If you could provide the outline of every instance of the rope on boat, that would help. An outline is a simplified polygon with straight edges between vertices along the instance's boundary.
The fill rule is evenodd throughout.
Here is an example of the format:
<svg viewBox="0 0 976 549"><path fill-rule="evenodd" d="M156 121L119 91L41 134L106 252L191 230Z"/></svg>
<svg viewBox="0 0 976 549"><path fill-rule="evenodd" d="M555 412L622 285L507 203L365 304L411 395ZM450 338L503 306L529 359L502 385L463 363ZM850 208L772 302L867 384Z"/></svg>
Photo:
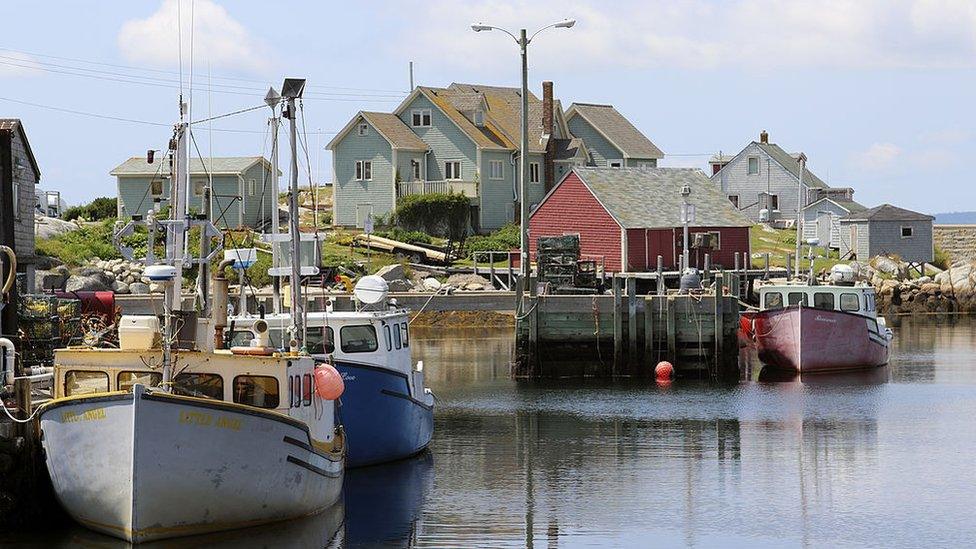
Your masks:
<svg viewBox="0 0 976 549"><path fill-rule="evenodd" d="M40 410L40 408L35 409L35 411L26 419L19 419L13 416L5 405L0 401L0 406L9 419L17 423L23 424L32 422L37 414Z"/></svg>

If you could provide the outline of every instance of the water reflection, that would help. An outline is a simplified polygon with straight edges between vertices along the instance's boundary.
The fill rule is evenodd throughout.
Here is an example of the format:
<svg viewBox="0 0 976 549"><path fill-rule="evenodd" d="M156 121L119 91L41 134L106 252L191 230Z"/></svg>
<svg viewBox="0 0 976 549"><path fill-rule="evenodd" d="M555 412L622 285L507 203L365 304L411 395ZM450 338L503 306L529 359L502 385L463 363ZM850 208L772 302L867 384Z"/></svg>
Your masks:
<svg viewBox="0 0 976 549"><path fill-rule="evenodd" d="M350 470L346 472L344 491L346 510L345 547L373 547L381 545L395 547L413 547L416 543L416 529L424 502L432 487L434 478L433 459L428 451L415 457L388 464Z"/></svg>

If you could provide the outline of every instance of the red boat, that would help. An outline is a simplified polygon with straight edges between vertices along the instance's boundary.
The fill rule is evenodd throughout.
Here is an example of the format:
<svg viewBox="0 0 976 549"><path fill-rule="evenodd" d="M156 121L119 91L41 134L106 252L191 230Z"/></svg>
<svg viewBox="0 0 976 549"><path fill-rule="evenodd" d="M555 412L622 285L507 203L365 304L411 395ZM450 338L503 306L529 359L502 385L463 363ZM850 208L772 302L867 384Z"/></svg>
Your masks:
<svg viewBox="0 0 976 549"><path fill-rule="evenodd" d="M881 366L888 362L891 331L886 327L884 318L876 315L874 290L871 286L785 284L765 286L759 289L761 308L758 312L743 313L740 319L740 337L756 347L759 360L767 366L804 373L852 370Z"/></svg>

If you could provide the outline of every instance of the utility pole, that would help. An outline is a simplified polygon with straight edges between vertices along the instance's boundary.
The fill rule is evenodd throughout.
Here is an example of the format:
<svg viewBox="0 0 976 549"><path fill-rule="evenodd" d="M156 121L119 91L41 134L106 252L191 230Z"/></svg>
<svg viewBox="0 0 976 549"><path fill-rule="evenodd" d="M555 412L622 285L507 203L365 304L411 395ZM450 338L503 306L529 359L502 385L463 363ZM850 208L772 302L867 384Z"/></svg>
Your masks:
<svg viewBox="0 0 976 549"><path fill-rule="evenodd" d="M794 273L799 277L801 262L802 224L802 208L805 202L804 198L803 185L805 166L807 159L804 153L801 152L798 159L799 165L798 192L796 218L796 237L795 264Z"/></svg>
<svg viewBox="0 0 976 549"><path fill-rule="evenodd" d="M527 288L531 270L529 260L529 212L527 196L528 180L528 164L527 160L528 148L528 86L527 51L528 41L526 35L526 29L522 28L520 32L519 42L521 53L521 120L520 153L520 183L519 187L520 227L521 275L525 283L522 285L523 289Z"/></svg>
<svg viewBox="0 0 976 549"><path fill-rule="evenodd" d="M306 80L287 78L283 84L282 95L287 103L286 111L281 115L289 119L290 146L291 147L289 214L291 245L291 275L290 286L291 302L292 338L297 348L301 349L304 345L304 305L301 292L301 234L299 228L299 203L298 199L299 189L298 183L297 126L296 99L301 98Z"/></svg>

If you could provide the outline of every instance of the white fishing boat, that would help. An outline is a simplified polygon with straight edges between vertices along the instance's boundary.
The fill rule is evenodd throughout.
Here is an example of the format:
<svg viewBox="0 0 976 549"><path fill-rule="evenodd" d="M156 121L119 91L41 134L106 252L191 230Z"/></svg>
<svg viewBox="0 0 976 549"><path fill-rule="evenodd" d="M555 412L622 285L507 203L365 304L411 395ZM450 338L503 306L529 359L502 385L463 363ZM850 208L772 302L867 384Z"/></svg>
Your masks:
<svg viewBox="0 0 976 549"><path fill-rule="evenodd" d="M227 260L214 271L212 296L206 293L200 318L192 311L182 311L182 276L186 264L199 264L198 287L206 287L210 262L215 256L202 247L199 258L185 257L188 228L196 224L207 234L219 234L209 222L190 217L187 205L187 123L181 120L175 129L169 152L173 175L171 218L163 221L147 216L149 235L146 263L153 263L152 251L156 228L166 230L166 259L145 268L145 275L166 287L162 324L156 316L123 316L119 327L120 349L65 349L56 351L54 370L55 398L40 409L38 418L47 467L57 499L74 519L94 530L135 542L222 531L312 515L333 506L341 495L344 465L344 439L335 408L343 387L340 374L329 364L316 364L311 356L298 352L276 353L269 346L267 324L258 323L248 344L222 350L227 317L227 280L223 275ZM286 80L286 98L293 117L304 81ZM129 234L134 221L116 232L117 239ZM293 178L292 192L297 192L297 178Z"/></svg>

